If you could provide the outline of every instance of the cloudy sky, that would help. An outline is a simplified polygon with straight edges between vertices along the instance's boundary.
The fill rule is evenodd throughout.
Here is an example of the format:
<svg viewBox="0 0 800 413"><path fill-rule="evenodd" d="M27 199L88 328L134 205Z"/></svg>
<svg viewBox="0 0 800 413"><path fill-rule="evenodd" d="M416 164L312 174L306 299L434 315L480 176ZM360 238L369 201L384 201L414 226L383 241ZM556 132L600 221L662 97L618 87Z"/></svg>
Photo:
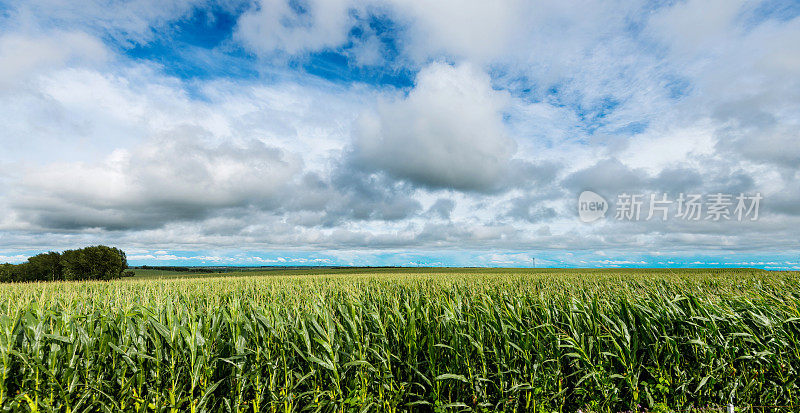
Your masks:
<svg viewBox="0 0 800 413"><path fill-rule="evenodd" d="M800 3L796 1L578 1L264 0L207 2L199 0L0 0L0 261L19 262L32 253L103 243L125 249L132 264L261 265L439 265L518 266L543 266L750 266L800 269ZM579 220L578 195L590 189L608 202L609 212L591 224ZM679 194L700 194L702 214L697 221L680 217ZM626 194L644 199L639 220L616 215ZM709 216L713 194L730 194L729 216ZM670 201L666 214L648 218L651 195ZM749 215L736 219L737 196L750 201ZM756 219L750 205L759 196Z"/></svg>

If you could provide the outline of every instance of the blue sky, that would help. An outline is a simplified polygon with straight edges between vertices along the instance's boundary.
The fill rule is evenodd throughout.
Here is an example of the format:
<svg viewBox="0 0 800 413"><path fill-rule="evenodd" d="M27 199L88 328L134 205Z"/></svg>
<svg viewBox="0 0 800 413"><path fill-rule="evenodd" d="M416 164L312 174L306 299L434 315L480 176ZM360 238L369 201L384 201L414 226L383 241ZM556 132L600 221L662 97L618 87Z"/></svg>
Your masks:
<svg viewBox="0 0 800 413"><path fill-rule="evenodd" d="M18 262L33 253L102 243L124 248L133 264L225 265L403 265L530 266L534 257L540 266L755 266L774 269L800 269L800 245L795 229L800 222L800 5L799 1L679 1L654 4L642 1L556 3L388 0L124 1L0 0L0 142L0 261ZM667 219L618 220L615 213L624 194L670 198ZM720 193L760 198L757 220L712 219L710 196ZM588 189L608 202L608 213L590 224L579 220L577 196ZM679 194L700 194L705 209L698 221L680 218Z"/></svg>

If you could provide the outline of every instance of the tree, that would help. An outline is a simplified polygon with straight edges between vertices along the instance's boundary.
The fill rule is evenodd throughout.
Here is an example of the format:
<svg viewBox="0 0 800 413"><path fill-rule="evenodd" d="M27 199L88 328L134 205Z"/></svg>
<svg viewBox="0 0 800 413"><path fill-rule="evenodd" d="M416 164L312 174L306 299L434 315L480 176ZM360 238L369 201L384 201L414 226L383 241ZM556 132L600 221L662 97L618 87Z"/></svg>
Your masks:
<svg viewBox="0 0 800 413"><path fill-rule="evenodd" d="M13 265L9 263L5 263L0 266L0 282L11 282L15 281L14 279L15 271L17 266Z"/></svg>
<svg viewBox="0 0 800 413"><path fill-rule="evenodd" d="M127 267L127 260L124 252L116 248L99 245L76 250L65 250L61 256L64 278L68 280L76 280L95 279L106 280L120 277Z"/></svg>
<svg viewBox="0 0 800 413"><path fill-rule="evenodd" d="M35 280L45 280L54 281L63 279L63 272L61 264L61 255L56 252L49 252L47 253L37 255L28 259L28 265L29 277Z"/></svg>
<svg viewBox="0 0 800 413"><path fill-rule="evenodd" d="M50 252L30 257L27 262L18 265L6 264L0 266L0 282L48 281L61 280L85 280L92 279L107 280L121 277L128 266L126 255L121 249L99 245L73 250L67 250L60 254L56 252Z"/></svg>

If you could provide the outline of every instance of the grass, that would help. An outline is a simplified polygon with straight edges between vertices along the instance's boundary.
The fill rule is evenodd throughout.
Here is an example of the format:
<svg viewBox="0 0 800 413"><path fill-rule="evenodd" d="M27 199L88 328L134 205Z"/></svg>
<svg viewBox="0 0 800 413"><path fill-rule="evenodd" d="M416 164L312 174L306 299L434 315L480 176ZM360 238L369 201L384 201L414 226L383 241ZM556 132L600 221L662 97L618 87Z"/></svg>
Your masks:
<svg viewBox="0 0 800 413"><path fill-rule="evenodd" d="M222 274L174 274L137 271L133 278L107 282L67 282L0 285L0 357L2 364L0 407L13 411L391 411L422 410L451 411L621 411L668 406L676 408L723 404L798 405L800 355L800 274L742 269L711 270L385 269L317 269L233 272Z"/></svg>

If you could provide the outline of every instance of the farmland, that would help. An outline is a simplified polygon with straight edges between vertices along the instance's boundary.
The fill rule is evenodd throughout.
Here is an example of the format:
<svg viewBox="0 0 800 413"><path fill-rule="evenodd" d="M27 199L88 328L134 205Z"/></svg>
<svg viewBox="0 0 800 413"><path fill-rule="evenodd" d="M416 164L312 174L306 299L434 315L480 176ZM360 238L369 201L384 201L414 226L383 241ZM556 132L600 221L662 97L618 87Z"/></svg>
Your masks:
<svg viewBox="0 0 800 413"><path fill-rule="evenodd" d="M800 405L800 273L737 269L715 270L599 270L421 269L346 269L259 271L218 274L171 274L146 270L129 279L101 281L0 284L0 357L2 364L0 407L12 411L408 411L612 411L653 409L666 406L676 409L727 404Z"/></svg>

